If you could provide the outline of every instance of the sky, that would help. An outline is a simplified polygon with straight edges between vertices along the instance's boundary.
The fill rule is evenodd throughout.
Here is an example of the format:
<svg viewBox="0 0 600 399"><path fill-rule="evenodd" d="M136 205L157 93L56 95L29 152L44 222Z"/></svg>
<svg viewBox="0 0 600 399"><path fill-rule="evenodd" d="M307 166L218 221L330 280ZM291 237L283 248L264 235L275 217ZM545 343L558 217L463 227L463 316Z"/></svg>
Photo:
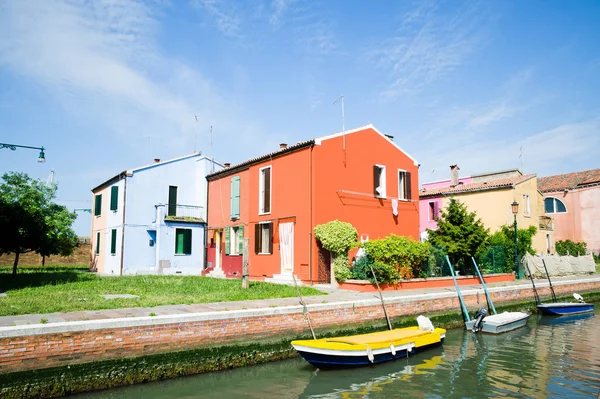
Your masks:
<svg viewBox="0 0 600 399"><path fill-rule="evenodd" d="M72 209L91 208L92 188L123 170L151 163L154 158L168 159L199 151L221 162L237 163L278 149L278 143L293 143L342 131L342 103L332 104L343 94L346 130L372 123L379 130L394 137L394 141L420 163L420 183L449 178L449 164L459 163L461 176L514 168L541 176L600 168L600 1L469 1L247 0L146 0L0 0L0 142L45 147L47 163L37 164L38 151L0 149L0 173L19 171L46 182L52 171L59 186L56 200ZM92 215L80 212L74 228L79 235L89 236Z"/></svg>

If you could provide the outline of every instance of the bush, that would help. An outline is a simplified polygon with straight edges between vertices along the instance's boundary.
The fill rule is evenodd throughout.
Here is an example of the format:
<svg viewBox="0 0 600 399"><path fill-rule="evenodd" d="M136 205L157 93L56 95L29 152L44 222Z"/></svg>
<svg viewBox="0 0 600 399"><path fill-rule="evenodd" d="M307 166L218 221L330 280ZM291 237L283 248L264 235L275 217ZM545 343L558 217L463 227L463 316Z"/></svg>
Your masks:
<svg viewBox="0 0 600 399"><path fill-rule="evenodd" d="M598 255L594 253L593 256L594 260L597 265L600 265L600 255Z"/></svg>
<svg viewBox="0 0 600 399"><path fill-rule="evenodd" d="M334 257L334 275L337 281L342 282L350 278L352 273L348 267L348 250L356 246L358 238L358 231L349 223L343 222L335 220L315 227L315 238L320 241L323 248L333 253Z"/></svg>
<svg viewBox="0 0 600 399"><path fill-rule="evenodd" d="M587 243L583 242L577 242L577 243L568 239L566 240L560 240L555 243L556 253L562 256L568 255L575 256L585 255L587 252Z"/></svg>
<svg viewBox="0 0 600 399"><path fill-rule="evenodd" d="M367 280L374 284L375 284L375 279L371 270L372 267L379 284L388 283L396 283L401 279L398 274L395 268L382 262L373 260L371 257L367 256L359 259L355 262L352 268L352 278L359 280Z"/></svg>
<svg viewBox="0 0 600 399"><path fill-rule="evenodd" d="M346 257L342 254L335 256L333 269L334 271L334 275L337 281L342 282L351 278L352 278L352 273L348 266L348 257L346 253Z"/></svg>

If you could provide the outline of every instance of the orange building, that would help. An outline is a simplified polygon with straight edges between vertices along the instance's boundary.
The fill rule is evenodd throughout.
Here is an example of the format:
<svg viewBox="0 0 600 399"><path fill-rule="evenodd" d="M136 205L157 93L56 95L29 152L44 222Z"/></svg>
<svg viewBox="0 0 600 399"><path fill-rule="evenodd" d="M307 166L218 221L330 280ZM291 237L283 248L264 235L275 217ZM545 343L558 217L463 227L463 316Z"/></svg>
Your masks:
<svg viewBox="0 0 600 399"><path fill-rule="evenodd" d="M279 281L292 281L292 274L305 283L331 283L333 278L331 255L314 238L314 227L336 219L353 224L362 240L382 238L392 233L419 239L418 163L393 142L393 137L383 134L370 124L360 128L302 142L289 146L281 144L279 150L208 175L208 275L232 277L241 276L244 239L248 239L249 278L256 280Z"/></svg>

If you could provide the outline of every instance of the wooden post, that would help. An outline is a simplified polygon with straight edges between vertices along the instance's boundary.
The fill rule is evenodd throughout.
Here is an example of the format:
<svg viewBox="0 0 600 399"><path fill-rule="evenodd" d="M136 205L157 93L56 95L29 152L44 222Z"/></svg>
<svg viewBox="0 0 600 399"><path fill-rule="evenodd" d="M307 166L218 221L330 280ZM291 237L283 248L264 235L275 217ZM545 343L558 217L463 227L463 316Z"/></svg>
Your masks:
<svg viewBox="0 0 600 399"><path fill-rule="evenodd" d="M242 288L244 289L249 288L249 279L248 274L249 276L248 253L248 238L244 238L243 251L243 258L242 263L243 261L242 276Z"/></svg>

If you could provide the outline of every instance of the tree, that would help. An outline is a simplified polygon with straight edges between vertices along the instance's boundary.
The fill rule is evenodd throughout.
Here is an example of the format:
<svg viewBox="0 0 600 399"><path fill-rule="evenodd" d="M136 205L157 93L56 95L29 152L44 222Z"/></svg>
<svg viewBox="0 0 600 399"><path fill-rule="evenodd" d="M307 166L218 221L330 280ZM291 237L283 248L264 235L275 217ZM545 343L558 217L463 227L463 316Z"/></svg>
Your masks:
<svg viewBox="0 0 600 399"><path fill-rule="evenodd" d="M357 245L358 235L357 230L349 223L340 221L336 219L327 223L319 225L314 228L315 234L315 238L320 241L323 248L334 254L334 276L339 281L345 281L351 277L351 272L348 266L348 250Z"/></svg>
<svg viewBox="0 0 600 399"><path fill-rule="evenodd" d="M77 237L71 226L77 215L69 212L66 207L53 203L57 188L56 184L48 185L23 173L10 172L2 176L3 181L0 187L0 228L7 233L7 239L0 241L0 254L15 253L15 259L13 265L13 276L16 273L20 254L34 251L43 256L59 254L67 256L71 254L77 245Z"/></svg>
<svg viewBox="0 0 600 399"><path fill-rule="evenodd" d="M512 225L503 225L501 229L492 235L489 241L489 246L503 247L505 265L504 266L504 272L511 272L515 270L514 257L514 230ZM519 259L524 256L527 252L533 255L536 254L532 246L532 240L537 231L536 226L530 226L525 229L517 229L517 254Z"/></svg>
<svg viewBox="0 0 600 399"><path fill-rule="evenodd" d="M489 238L489 229L485 228L482 221L477 216L475 212L469 212L466 205L455 199L451 198L448 206L442 210L440 215L437 220L438 226L437 230L428 229L428 240L433 246L437 246L445 248L452 263L464 274L472 274L472 264L470 257L475 255L481 247L485 245Z"/></svg>

